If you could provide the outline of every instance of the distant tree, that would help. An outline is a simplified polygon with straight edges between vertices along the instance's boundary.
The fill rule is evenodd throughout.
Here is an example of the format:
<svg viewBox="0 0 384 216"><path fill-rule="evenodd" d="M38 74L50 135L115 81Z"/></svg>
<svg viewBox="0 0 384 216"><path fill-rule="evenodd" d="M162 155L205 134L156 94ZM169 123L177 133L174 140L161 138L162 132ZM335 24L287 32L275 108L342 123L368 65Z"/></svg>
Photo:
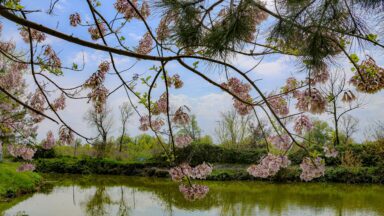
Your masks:
<svg viewBox="0 0 384 216"><path fill-rule="evenodd" d="M96 141L95 144L97 151L97 157L103 157L105 156L107 143L108 135L110 132L112 128L113 123L112 120L111 111L106 105L105 107L101 112L97 111L94 109L90 109L86 114L85 119L88 123L91 126L95 128L98 134L98 138L101 138L101 141Z"/></svg>
<svg viewBox="0 0 384 216"><path fill-rule="evenodd" d="M309 141L309 145L312 145L310 144L314 143L318 145L323 145L328 144L331 139L332 141L332 135L334 130L331 128L327 122L319 120L314 120L313 122L313 126L311 130L304 135L305 139Z"/></svg>
<svg viewBox="0 0 384 216"><path fill-rule="evenodd" d="M177 126L180 128L178 132L180 134L184 135L188 135L193 139L191 140L196 141L200 139L201 135L201 129L199 126L195 115L191 115L191 119L188 124Z"/></svg>
<svg viewBox="0 0 384 216"><path fill-rule="evenodd" d="M235 110L231 110L226 112L222 113L222 119L218 123L218 125L215 131L221 144L228 147L239 147L239 145L245 144L248 139L249 141L250 132L249 128L249 124L251 120L251 115L239 115Z"/></svg>
<svg viewBox="0 0 384 216"><path fill-rule="evenodd" d="M342 117L340 122L341 132L345 135L345 139L343 143L347 144L351 142L352 140L352 136L358 131L359 127L358 122L359 124L359 120L350 115L346 115Z"/></svg>
<svg viewBox="0 0 384 216"><path fill-rule="evenodd" d="M127 103L123 103L119 108L120 112L121 130L121 135L119 141L119 152L122 152L123 139L126 133L127 124L129 119L133 114L133 109L130 104L126 102Z"/></svg>

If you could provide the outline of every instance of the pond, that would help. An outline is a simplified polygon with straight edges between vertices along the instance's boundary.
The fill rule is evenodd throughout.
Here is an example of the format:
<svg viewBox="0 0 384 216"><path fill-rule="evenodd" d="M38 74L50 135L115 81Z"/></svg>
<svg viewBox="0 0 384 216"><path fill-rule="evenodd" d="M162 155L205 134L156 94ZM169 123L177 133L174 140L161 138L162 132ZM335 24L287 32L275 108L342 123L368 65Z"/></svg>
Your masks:
<svg viewBox="0 0 384 216"><path fill-rule="evenodd" d="M261 182L211 182L205 181L200 183L210 186L210 190L207 196L202 200L192 202L185 200L183 196L178 189L178 185L168 179L137 177L107 176L86 176L66 175L64 176L45 176L51 183L43 191L24 197L20 197L16 203L1 212L0 215L11 216L18 215L41 216L67 216L88 215L97 216L106 215L110 216L121 215L178 215L182 216L191 215L197 216L208 215L276 215L296 216L305 215L335 215L339 216L344 215L384 215L384 186L378 185L358 185L311 183L302 183L280 184Z"/></svg>

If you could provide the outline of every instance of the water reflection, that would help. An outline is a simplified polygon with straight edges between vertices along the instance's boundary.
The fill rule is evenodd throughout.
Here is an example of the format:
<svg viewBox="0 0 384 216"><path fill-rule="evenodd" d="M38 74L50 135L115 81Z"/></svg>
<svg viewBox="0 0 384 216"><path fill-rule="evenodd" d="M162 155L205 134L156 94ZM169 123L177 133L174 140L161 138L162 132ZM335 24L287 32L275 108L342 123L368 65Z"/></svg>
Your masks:
<svg viewBox="0 0 384 216"><path fill-rule="evenodd" d="M210 186L210 191L205 199L192 202L186 201L178 189L178 185L166 179L158 179L131 177L123 177L91 176L85 177L73 176L65 177L51 176L47 178L56 180L53 186L44 192L38 193L3 212L3 215L12 216L23 211L29 216L60 215L90 215L94 216L113 215L121 216L130 215L241 215L362 215L384 215L384 207L382 203L384 196L384 187L379 185L312 184L275 184L255 182L201 182Z"/></svg>

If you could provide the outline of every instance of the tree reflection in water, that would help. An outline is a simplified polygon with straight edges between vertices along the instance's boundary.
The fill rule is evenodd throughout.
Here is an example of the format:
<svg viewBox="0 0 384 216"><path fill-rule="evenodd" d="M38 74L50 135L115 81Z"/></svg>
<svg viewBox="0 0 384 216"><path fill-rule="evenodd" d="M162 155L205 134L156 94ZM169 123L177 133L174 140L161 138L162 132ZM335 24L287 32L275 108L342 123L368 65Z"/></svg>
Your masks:
<svg viewBox="0 0 384 216"><path fill-rule="evenodd" d="M338 215L384 215L384 207L381 203L384 197L384 187L380 185L355 185L314 183L296 184L277 184L258 182L202 182L210 187L210 191L204 199L193 202L186 201L178 189L178 185L167 179L160 179L133 177L79 177L74 179L55 177L58 181L52 190L44 194L40 193L20 203L7 211L5 215L13 215L18 211L25 210L28 215L57 215L57 206L52 206L52 213L50 214L50 206L42 208L40 212L35 209L29 209L32 203L40 203L46 200L58 205L65 205L65 212L77 212L72 214L60 214L64 215L120 216L133 215L224 215ZM70 199L65 203L63 197L68 195ZM81 204L76 206L76 202Z"/></svg>

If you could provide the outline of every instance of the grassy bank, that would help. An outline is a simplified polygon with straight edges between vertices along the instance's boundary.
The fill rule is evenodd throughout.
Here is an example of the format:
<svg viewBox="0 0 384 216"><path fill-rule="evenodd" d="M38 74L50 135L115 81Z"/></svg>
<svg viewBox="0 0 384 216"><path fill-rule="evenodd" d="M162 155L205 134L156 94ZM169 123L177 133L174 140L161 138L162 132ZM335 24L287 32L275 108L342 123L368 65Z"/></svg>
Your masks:
<svg viewBox="0 0 384 216"><path fill-rule="evenodd" d="M38 174L33 172L17 172L16 169L21 164L8 162L4 162L0 164L0 198L9 198L14 197L21 194L29 193L35 191L42 181L42 177Z"/></svg>
<svg viewBox="0 0 384 216"><path fill-rule="evenodd" d="M36 164L38 172L49 173L93 174L121 175L134 176L144 176L169 177L167 170L167 168L154 163L126 163L117 161L109 160L66 158L56 158L54 159L39 159ZM326 182L353 183L384 183L384 168L380 166L370 167L355 167L333 166L327 166L325 176L324 176L313 181ZM214 164L214 170L211 176L208 177L208 180L222 181L233 180L263 180L277 182L300 182L300 175L301 171L298 166L293 166L286 169L282 169L276 176L266 179L258 179L251 176L245 171L248 165L242 164Z"/></svg>

